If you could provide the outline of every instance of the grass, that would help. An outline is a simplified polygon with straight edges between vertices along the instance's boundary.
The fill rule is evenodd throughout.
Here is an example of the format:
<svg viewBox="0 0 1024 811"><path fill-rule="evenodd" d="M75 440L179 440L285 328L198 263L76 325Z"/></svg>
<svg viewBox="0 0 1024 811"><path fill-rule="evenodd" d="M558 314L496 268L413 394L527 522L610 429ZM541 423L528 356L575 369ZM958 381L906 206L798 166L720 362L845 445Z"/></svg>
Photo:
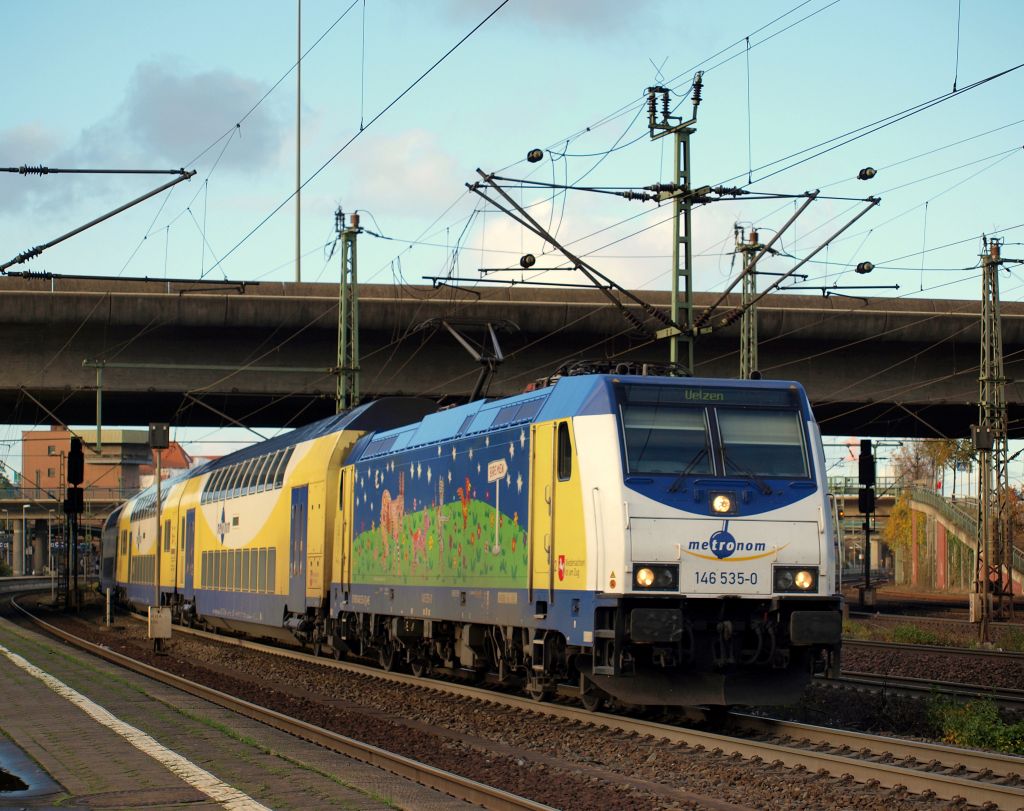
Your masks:
<svg viewBox="0 0 1024 811"><path fill-rule="evenodd" d="M894 624L847 620L843 623L843 637L848 640L951 647L971 649L980 647L976 626L960 625L951 625L947 628L938 626L920 626L907 622ZM993 633L996 647L1001 650L1013 652L1024 652L1024 628L995 624L989 627Z"/></svg>
<svg viewBox="0 0 1024 811"><path fill-rule="evenodd" d="M1024 721L1006 723L1000 718L998 709L992 701L985 699L959 704L946 699L936 697L930 700L929 713L929 722L933 725L935 737L946 743L962 747L988 750L1024 756Z"/></svg>

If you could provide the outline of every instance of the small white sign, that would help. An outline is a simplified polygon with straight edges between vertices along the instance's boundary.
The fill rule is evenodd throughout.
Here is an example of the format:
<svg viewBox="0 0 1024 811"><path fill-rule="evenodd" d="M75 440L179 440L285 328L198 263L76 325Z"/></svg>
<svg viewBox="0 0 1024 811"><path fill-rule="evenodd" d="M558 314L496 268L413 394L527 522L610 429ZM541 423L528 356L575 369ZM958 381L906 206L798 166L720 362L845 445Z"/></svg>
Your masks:
<svg viewBox="0 0 1024 811"><path fill-rule="evenodd" d="M504 479L508 470L507 462L503 459L499 459L488 463L488 482L491 483Z"/></svg>
<svg viewBox="0 0 1024 811"><path fill-rule="evenodd" d="M172 618L170 606L158 606L160 607L149 606L148 627L148 638L155 639L171 639Z"/></svg>

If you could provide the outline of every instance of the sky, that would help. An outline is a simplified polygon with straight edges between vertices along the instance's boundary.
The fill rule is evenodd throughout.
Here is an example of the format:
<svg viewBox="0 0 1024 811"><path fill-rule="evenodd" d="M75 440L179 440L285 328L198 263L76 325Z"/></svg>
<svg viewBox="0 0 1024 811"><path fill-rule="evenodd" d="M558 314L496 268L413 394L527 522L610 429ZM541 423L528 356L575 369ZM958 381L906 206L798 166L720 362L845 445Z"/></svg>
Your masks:
<svg viewBox="0 0 1024 811"><path fill-rule="evenodd" d="M792 195L820 188L821 195L783 236L765 270L786 271L849 221L873 194L882 201L803 268L810 291L884 297L979 298L981 234L1005 237L1005 255L1024 256L1024 212L1019 191L1024 185L1024 67L1003 33L1024 30L1024 4L1011 0L805 0L714 2L554 0L305 0L301 4L301 280L331 282L339 277L333 212L360 211L359 281L429 283L432 276L479 280L479 268L511 268L487 278L577 281L559 256L466 188L479 168L507 177L515 195L557 236L622 285L642 290L669 287L670 206L583 191L521 190L518 180L603 188L637 188L672 180L671 142L648 137L645 88L666 85L680 114L689 115L692 75L703 69L703 96L691 142L693 186L725 184L753 192ZM297 3L263 0L83 3L72 0L4 4L6 28L26 33L5 43L1 84L6 113L0 124L0 167L195 170L195 176L14 268L62 274L260 281L295 281ZM167 175L0 175L0 263L41 245L171 180ZM723 290L735 275L734 227L758 226L764 239L785 222L801 201L741 199L699 207L694 211L695 290ZM1003 299L1017 301L1024 295L1021 271L1012 269L1001 280ZM525 251L539 256L530 274L517 267ZM868 276L852 271L863 260L876 265ZM868 165L878 170L870 182L855 178ZM524 160L534 147L545 151L537 164Z"/></svg>

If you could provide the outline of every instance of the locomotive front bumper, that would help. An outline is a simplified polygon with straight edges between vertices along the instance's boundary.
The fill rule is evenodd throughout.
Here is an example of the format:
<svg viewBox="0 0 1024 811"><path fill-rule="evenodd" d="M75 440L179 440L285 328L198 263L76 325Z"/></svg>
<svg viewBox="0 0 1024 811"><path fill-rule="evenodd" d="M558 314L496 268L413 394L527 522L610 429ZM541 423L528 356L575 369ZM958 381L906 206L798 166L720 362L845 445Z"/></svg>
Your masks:
<svg viewBox="0 0 1024 811"><path fill-rule="evenodd" d="M649 672L626 677L596 675L588 677L597 686L624 703L642 705L691 706L704 704L723 705L782 705L795 703L812 677L810 673L768 672L724 674L718 673L659 673Z"/></svg>
<svg viewBox="0 0 1024 811"><path fill-rule="evenodd" d="M789 638L792 644L797 646L818 645L834 645L840 643L842 632L842 615L835 610L796 610L790 615L789 624Z"/></svg>

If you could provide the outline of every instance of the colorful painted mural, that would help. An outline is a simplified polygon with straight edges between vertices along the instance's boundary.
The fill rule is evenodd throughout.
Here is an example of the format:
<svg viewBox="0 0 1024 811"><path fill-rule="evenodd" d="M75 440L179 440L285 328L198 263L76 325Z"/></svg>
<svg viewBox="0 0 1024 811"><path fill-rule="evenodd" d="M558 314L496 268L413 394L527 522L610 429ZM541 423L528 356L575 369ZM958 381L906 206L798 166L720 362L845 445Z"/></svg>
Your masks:
<svg viewBox="0 0 1024 811"><path fill-rule="evenodd" d="M499 434L421 448L356 465L355 534L353 541L353 576L357 581L441 586L467 583L482 587L514 588L527 586L528 529L526 525L529 466L528 432L524 429L513 429Z"/></svg>

